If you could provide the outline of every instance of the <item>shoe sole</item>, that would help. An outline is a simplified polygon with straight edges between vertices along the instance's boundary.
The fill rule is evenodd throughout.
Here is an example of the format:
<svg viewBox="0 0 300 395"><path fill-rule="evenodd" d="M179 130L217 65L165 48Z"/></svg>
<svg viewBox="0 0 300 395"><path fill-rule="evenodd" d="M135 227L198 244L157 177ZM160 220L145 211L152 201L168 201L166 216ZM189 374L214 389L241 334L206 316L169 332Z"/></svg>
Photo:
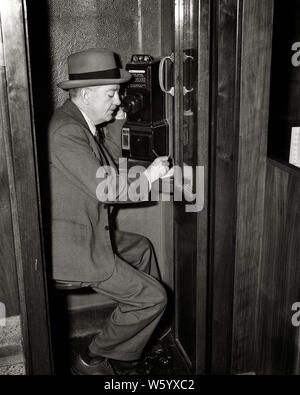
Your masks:
<svg viewBox="0 0 300 395"><path fill-rule="evenodd" d="M83 375L85 374L81 373L78 371L72 368L71 369L70 371L72 375Z"/></svg>
<svg viewBox="0 0 300 395"><path fill-rule="evenodd" d="M71 375L87 375L89 374L85 374L81 372L80 372L73 368L70 369ZM107 374L96 374L99 375L109 375ZM115 373L113 374L108 374L111 375L115 375Z"/></svg>

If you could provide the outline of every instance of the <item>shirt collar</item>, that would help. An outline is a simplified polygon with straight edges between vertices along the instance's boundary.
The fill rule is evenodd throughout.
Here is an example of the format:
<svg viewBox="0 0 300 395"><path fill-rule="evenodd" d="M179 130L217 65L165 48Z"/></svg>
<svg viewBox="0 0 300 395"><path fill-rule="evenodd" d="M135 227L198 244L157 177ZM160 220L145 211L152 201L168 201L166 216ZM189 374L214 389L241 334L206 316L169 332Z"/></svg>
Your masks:
<svg viewBox="0 0 300 395"><path fill-rule="evenodd" d="M85 113L86 112L82 111L79 107L79 109L86 121L92 134L95 136L96 134L96 127L93 123Z"/></svg>

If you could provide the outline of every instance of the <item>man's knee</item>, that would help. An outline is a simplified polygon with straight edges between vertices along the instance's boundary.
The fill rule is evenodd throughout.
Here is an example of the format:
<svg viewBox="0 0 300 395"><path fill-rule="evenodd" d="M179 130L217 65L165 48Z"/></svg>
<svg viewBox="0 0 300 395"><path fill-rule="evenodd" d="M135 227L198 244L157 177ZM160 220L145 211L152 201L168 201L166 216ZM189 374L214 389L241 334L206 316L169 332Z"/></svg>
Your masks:
<svg viewBox="0 0 300 395"><path fill-rule="evenodd" d="M155 299L154 301L159 310L162 311L165 309L167 304L167 300L168 300L166 291L162 285L158 282L157 281L157 285Z"/></svg>
<svg viewBox="0 0 300 395"><path fill-rule="evenodd" d="M151 254L153 250L153 247L150 241L150 240L143 236L141 236L140 241L140 247L143 252L143 255L148 254L146 253Z"/></svg>

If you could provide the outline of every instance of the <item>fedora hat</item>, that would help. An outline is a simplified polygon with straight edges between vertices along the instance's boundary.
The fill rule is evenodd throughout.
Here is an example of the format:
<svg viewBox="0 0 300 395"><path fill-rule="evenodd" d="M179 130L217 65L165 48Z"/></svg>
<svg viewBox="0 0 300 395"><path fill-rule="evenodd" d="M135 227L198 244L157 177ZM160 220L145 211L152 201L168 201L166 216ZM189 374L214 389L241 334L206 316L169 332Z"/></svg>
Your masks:
<svg viewBox="0 0 300 395"><path fill-rule="evenodd" d="M95 49L89 49L73 54L68 57L68 66L69 80L58 83L58 87L65 90L82 87L106 85L119 84L129 81L131 77L130 73L123 69L119 69L117 66L115 56L113 52L106 50L94 48Z"/></svg>

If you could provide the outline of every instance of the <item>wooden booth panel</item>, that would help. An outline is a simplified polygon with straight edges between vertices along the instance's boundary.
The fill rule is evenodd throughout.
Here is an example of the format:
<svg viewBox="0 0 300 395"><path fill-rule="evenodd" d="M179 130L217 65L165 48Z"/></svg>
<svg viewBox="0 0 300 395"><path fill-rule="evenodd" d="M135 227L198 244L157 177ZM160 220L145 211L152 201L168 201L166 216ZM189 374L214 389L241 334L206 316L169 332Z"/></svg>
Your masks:
<svg viewBox="0 0 300 395"><path fill-rule="evenodd" d="M211 144L212 149L211 192L211 255L210 259L211 373L216 374L235 374L255 371L255 329L257 284L263 227L263 214L265 175L267 146L267 133L273 11L273 0L264 1L256 0L220 0L215 3L214 16L212 111L213 118Z"/></svg>
<svg viewBox="0 0 300 395"><path fill-rule="evenodd" d="M5 62L2 41L3 43L1 18L0 21L0 108L0 214L1 218L0 225L0 232L1 236L0 241L0 302L5 305L5 312L7 317L17 316L20 312L18 292L18 287L16 269L16 265L14 249L14 240L11 205L11 195L9 169L9 159L8 155L10 147L7 131L9 127L8 120L8 111L7 98L5 94L6 84Z"/></svg>
<svg viewBox="0 0 300 395"><path fill-rule="evenodd" d="M299 345L299 328L293 327L291 320L293 315L292 308L293 303L300 302L300 242L300 173L276 162L269 160L267 171L266 196L265 207L264 246L260 278L258 326L258 352L259 358L258 363L260 374L298 374L300 350Z"/></svg>
<svg viewBox="0 0 300 395"><path fill-rule="evenodd" d="M232 363L231 370L232 374L255 371L255 348L256 340L255 336L257 292L263 233L263 223L265 188L269 99L271 62L271 52L273 17L273 0L248 0L243 2L242 21L241 63L240 86L239 127L238 166L237 181L237 207L234 285Z"/></svg>
<svg viewBox="0 0 300 395"><path fill-rule="evenodd" d="M258 0L220 0L215 2L200 2L198 10L198 43L191 41L198 49L198 74L193 75L193 80L198 82L197 100L198 118L194 124L185 122L186 114L193 115L193 107L188 113L185 108L186 100L182 96L186 66L183 57L188 29L192 16L185 13L186 1L179 1L176 6L175 21L176 32L175 43L175 158L180 165L186 160L196 165L204 165L207 176L205 187L205 208L196 218L184 212L183 206L175 205L175 257L176 331L177 339L193 366L197 366L198 373L229 374L244 373L256 370L255 343L257 289L263 230L263 219L267 140L267 133L273 11L273 0L264 1ZM188 143L198 147L198 152L192 157L193 150ZM203 81L210 81L209 90Z"/></svg>
<svg viewBox="0 0 300 395"><path fill-rule="evenodd" d="M237 107L240 98L238 89L240 56L238 51L241 39L238 16L239 12L237 0L215 1L214 17L213 68L214 72L213 79L213 113L214 125L212 137L212 165L211 193L213 197L211 201L211 260L210 267L211 289L211 370L213 374L224 374L230 372L233 307L234 277L235 228L236 224L236 175L237 149L236 145L238 132L237 113Z"/></svg>

